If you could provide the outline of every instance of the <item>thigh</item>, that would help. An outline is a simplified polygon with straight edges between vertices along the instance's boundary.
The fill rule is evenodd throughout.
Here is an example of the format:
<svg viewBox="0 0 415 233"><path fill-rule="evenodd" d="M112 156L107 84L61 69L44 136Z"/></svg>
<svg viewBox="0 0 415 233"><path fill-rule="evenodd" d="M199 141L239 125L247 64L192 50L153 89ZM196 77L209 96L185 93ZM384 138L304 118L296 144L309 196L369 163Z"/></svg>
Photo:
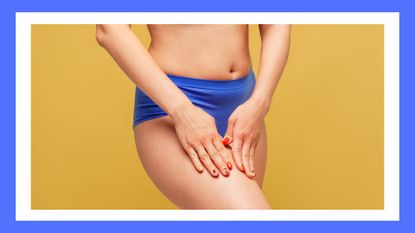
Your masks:
<svg viewBox="0 0 415 233"><path fill-rule="evenodd" d="M254 157L254 167L256 175L254 179L261 188L262 188L263 181L265 173L267 157L267 139L265 123L263 122L260 133L259 140L256 147Z"/></svg>
<svg viewBox="0 0 415 233"><path fill-rule="evenodd" d="M244 174L238 170L232 160L233 168L229 177L225 177L221 175L217 178L212 177L205 169L202 173L197 172L184 150L182 148L176 135L174 127L169 116L165 116L158 118L146 121L138 125L134 128L136 144L139 157L144 168L152 180L162 193L179 208L184 209L269 209L270 207L262 192L261 187L264 173L266 157L266 140L265 131L262 132L260 141L256 149L255 166L257 175L254 179L250 179Z"/></svg>

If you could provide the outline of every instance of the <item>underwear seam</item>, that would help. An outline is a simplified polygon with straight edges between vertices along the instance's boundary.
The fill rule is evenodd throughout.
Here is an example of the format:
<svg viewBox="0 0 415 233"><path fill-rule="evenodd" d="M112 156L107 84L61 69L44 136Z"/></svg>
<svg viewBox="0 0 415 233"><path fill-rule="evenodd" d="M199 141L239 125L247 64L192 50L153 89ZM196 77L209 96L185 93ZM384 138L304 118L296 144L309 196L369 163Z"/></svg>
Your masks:
<svg viewBox="0 0 415 233"><path fill-rule="evenodd" d="M139 124L144 122L150 120L165 116L169 116L168 115L167 113L163 111L164 112L158 112L157 115L156 115L152 117L146 118L142 120L137 121L133 123L133 128ZM155 102L154 104L157 106L158 106Z"/></svg>
<svg viewBox="0 0 415 233"><path fill-rule="evenodd" d="M219 88L210 88L197 86L187 85L175 85L180 88L181 87L188 87L201 89L208 90L236 90L244 88L251 84L250 82L242 86L234 88L226 88L228 87L221 88L223 87Z"/></svg>

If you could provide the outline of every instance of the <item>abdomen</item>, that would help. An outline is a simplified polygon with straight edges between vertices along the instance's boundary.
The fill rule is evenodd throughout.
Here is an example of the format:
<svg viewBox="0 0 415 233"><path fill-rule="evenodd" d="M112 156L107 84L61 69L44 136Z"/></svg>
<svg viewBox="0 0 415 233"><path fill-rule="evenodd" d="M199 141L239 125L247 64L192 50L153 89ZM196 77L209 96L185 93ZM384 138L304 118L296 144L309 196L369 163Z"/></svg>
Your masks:
<svg viewBox="0 0 415 233"><path fill-rule="evenodd" d="M156 62L165 73L181 76L194 77L205 79L222 80L236 79L244 76L248 74L251 63L248 44L248 25L196 25L148 25L152 40L148 51Z"/></svg>

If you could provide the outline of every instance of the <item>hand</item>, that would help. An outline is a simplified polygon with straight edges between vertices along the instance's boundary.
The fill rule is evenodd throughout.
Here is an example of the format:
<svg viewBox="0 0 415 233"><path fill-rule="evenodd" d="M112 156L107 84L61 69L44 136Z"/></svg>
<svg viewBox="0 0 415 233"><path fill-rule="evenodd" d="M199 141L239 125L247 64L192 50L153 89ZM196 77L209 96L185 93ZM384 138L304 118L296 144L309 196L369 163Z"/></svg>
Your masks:
<svg viewBox="0 0 415 233"><path fill-rule="evenodd" d="M228 124L227 131L225 135L225 141L228 136L230 144L232 142L232 155L237 167L249 177L254 178L255 177L254 164L254 154L259 138L262 122L268 110L268 105L251 97L244 103L238 106L231 115L228 120Z"/></svg>
<svg viewBox="0 0 415 233"><path fill-rule="evenodd" d="M229 176L230 172L229 171L232 167L230 162L232 158L231 154L227 152L225 147L222 143L222 137L218 132L216 127L215 120L213 117L200 108L193 105L189 105L181 109L177 109L171 116L180 142L182 146L187 153L195 167L199 172L203 172L204 169L202 165L203 164L214 178L219 176L218 169L225 176Z"/></svg>

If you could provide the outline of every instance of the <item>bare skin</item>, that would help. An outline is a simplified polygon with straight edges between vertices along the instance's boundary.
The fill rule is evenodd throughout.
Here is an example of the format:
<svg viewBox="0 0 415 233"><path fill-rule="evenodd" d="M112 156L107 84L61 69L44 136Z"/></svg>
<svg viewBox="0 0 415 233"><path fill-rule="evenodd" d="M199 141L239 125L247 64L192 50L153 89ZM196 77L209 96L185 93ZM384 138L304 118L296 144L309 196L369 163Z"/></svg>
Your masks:
<svg viewBox="0 0 415 233"><path fill-rule="evenodd" d="M195 170L185 151L181 147L176 135L173 123L169 117L163 117L153 120L147 121L135 127L136 143L141 162L152 180L163 194L171 200L175 205L181 209L271 209L261 190L265 170L266 160L266 141L265 126L261 132L261 138L256 149L255 163L257 176L252 179L248 178L244 173L237 169L232 169L228 177L220 176L213 178L209 173L205 172L200 173ZM149 138L160 138L162 142L162 147L156 146L150 142ZM235 162L231 165L235 167Z"/></svg>
<svg viewBox="0 0 415 233"><path fill-rule="evenodd" d="M261 190L267 157L267 142L264 118L269 109L271 99L288 57L290 25L259 25L262 41L260 68L254 92L250 98L233 112L229 119L226 135L231 140L231 149L223 146L221 137L217 131L213 117L191 103L187 98L164 74L170 74L216 80L235 80L248 74L251 63L248 47L248 25L147 25L153 41L147 51L131 31L129 25L97 25L97 42L107 50L130 79L167 112L168 116L145 121L134 128L137 149L143 166L160 191L181 209L271 209Z"/></svg>

